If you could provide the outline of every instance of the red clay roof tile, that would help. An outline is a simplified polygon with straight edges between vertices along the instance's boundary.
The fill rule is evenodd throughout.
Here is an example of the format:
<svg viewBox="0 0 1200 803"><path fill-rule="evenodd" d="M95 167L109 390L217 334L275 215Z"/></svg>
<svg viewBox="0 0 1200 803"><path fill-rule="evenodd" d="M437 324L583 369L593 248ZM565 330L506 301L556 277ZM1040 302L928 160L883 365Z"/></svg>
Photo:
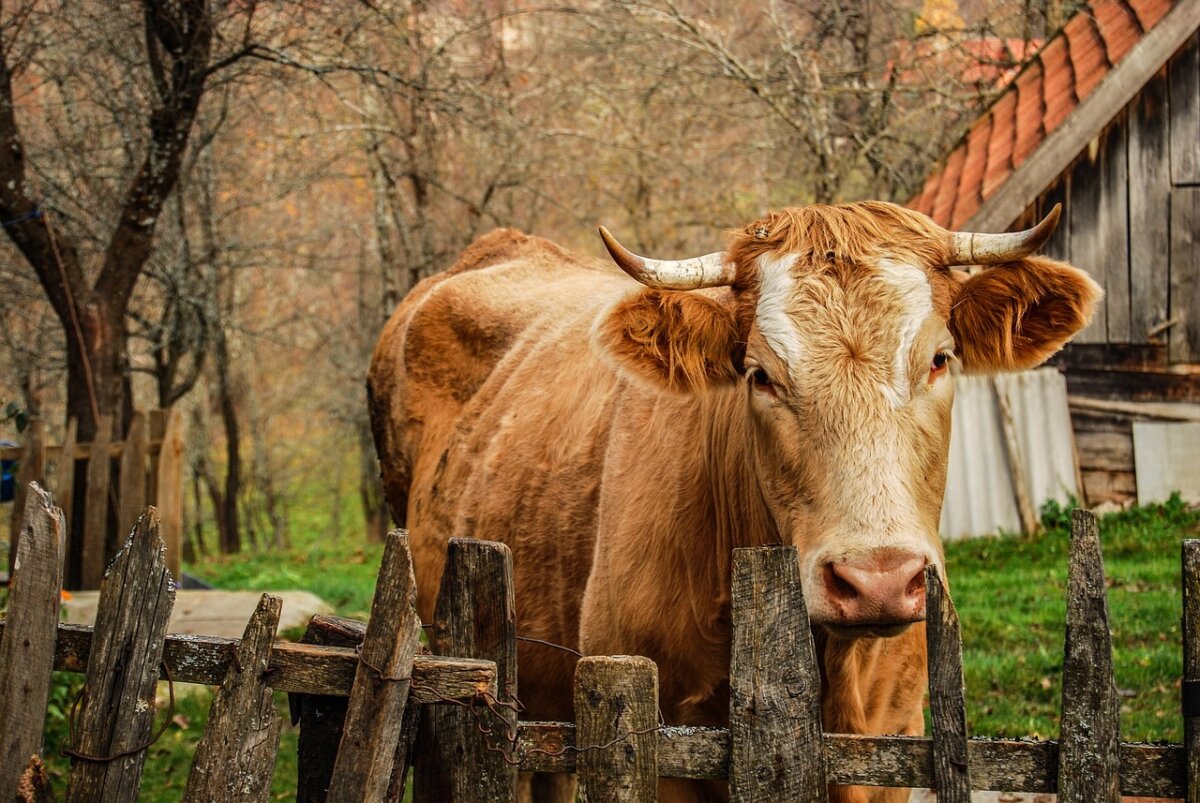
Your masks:
<svg viewBox="0 0 1200 803"><path fill-rule="evenodd" d="M985 116L975 123L968 135L966 153L953 208L951 215L952 227L969 218L979 207L981 200L979 196L986 164L988 143L991 132L991 116Z"/></svg>
<svg viewBox="0 0 1200 803"><path fill-rule="evenodd" d="M1080 99L1085 98L1111 67L1106 46L1093 20L1084 15L1080 15L1071 21L1064 29L1075 80L1075 96Z"/></svg>
<svg viewBox="0 0 1200 803"><path fill-rule="evenodd" d="M982 196L986 196L1005 179L1012 169L1012 156L1014 144L1016 101L1016 92L1008 92L1003 95L991 109L992 130L988 147L988 158L981 189Z"/></svg>
<svg viewBox="0 0 1200 803"><path fill-rule="evenodd" d="M963 224L985 202L1050 134L1069 116L1081 99L1086 98L1133 46L1171 10L1172 0L1091 0L1010 84L927 179L921 191L907 205L930 215L938 224L949 227Z"/></svg>
<svg viewBox="0 0 1200 803"><path fill-rule="evenodd" d="M1045 135L1042 128L1044 104L1043 97L1043 79L1044 71L1040 62L1036 61L1014 81L1014 90L1017 97L1015 116L1015 128L1013 160L1014 169L1020 166Z"/></svg>

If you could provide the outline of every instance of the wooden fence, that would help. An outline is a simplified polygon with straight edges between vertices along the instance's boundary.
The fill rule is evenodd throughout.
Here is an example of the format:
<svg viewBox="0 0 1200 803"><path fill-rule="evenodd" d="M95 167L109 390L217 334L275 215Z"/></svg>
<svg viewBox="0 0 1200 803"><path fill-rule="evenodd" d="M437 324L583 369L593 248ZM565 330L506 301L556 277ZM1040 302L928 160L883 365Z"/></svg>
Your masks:
<svg viewBox="0 0 1200 803"><path fill-rule="evenodd" d="M110 441L111 424L106 417L100 423L96 440L90 443L76 443L77 421L69 420L62 445L48 445L44 422L38 419L31 420L23 447L0 449L0 458L19 461L16 476L17 488L10 531L9 570L15 559L25 506L25 489L34 481L53 491L64 516L66 533L78 535L77 543L68 542L63 555L80 555L81 576L67 586L89 589L99 588L108 556L114 552L117 545L109 542L114 533L129 534L146 505L154 505L158 511L161 535L167 548L167 567L175 579L181 577L181 545L183 521L182 475L183 457L182 422L179 410L155 410L134 415L125 441ZM75 462L86 462L86 486L81 494L75 494ZM83 500L82 510L72 510L76 498ZM110 460L91 460L96 453L106 454ZM82 524L72 527L74 516L83 516ZM115 460L118 484L111 483ZM110 519L116 520L116 531L110 528ZM54 476L54 483L47 483L47 476Z"/></svg>
<svg viewBox="0 0 1200 803"><path fill-rule="evenodd" d="M71 740L70 800L133 800L146 747L153 741L153 690L159 678L220 685L188 782L185 800L266 800L280 730L269 691L292 693L292 718L300 725L298 801L399 800L412 759L414 801L514 801L518 770L576 774L583 801L653 801L659 777L729 780L732 800L826 801L830 784L937 788L939 800L968 801L972 789L1058 793L1060 801L1117 801L1120 794L1200 799L1200 639L1200 540L1183 544L1185 744L1121 744L1100 542L1095 517L1083 510L1073 515L1060 741L978 739L967 734L958 617L935 572L927 572L929 672L933 728L931 738L822 733L820 721L820 675L793 547L736 550L733 575L730 727L677 727L659 723L656 666L637 657L586 657L575 671L576 723L518 721L515 612L511 555L503 544L452 539L429 640L435 655L420 653L408 538L401 530L389 535L368 624L315 616L302 643L273 642L279 603L266 594L241 640L163 635L172 599L153 510L142 516L104 583L96 629L56 624L61 516L41 489L30 491L7 619L0 623L0 794L9 794L25 773L25 799L38 799L37 766L50 668L87 673Z"/></svg>

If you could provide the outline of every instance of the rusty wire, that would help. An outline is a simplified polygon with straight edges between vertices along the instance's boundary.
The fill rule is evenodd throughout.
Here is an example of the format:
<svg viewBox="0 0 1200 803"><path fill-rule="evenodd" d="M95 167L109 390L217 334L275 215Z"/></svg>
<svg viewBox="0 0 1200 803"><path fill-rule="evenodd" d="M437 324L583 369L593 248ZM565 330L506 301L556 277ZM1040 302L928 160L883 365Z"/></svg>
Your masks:
<svg viewBox="0 0 1200 803"><path fill-rule="evenodd" d="M173 718L175 706L175 695L172 675L168 665L165 660L160 662L168 684L169 702L167 714L160 728L143 744L134 748L106 756L96 756L79 752L72 747L75 741L76 713L81 701L86 694L86 684L69 709L68 723L68 733L66 743L59 746L61 755L84 761L99 763L106 763L137 754L149 748L165 733Z"/></svg>

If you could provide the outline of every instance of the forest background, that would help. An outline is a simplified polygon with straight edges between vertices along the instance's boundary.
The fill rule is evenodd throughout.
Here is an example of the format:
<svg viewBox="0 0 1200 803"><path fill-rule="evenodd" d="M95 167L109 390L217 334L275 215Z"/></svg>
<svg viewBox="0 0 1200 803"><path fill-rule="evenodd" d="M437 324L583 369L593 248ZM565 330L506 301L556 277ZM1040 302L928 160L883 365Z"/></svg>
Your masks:
<svg viewBox="0 0 1200 803"><path fill-rule="evenodd" d="M413 283L447 266L471 240L494 227L513 226L599 258L596 224L604 223L642 254L675 257L719 249L725 232L773 207L874 198L904 202L980 110L1073 9L1056 0L900 0L615 0L541 3L523 0L293 0L178 0L116 4L87 0L26 0L0 5L0 334L0 439L16 440L32 416L46 421L52 443L74 416L83 442L107 421L120 440L135 410L181 408L186 425L185 559L319 542L330 546L378 541L388 526L366 414L364 376L371 349L386 318Z"/></svg>

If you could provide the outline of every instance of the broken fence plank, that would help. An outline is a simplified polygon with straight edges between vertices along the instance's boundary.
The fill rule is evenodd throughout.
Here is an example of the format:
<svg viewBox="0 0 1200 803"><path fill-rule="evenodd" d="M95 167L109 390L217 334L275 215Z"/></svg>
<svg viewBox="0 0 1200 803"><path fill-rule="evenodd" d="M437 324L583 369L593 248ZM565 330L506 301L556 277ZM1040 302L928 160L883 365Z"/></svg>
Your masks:
<svg viewBox="0 0 1200 803"><path fill-rule="evenodd" d="M579 784L579 798L582 803L637 803L657 800L658 686L656 665L648 658L631 656L583 657L577 664L574 683L574 702L577 724L576 766Z"/></svg>
<svg viewBox="0 0 1200 803"><path fill-rule="evenodd" d="M76 464L74 453L77 435L78 420L72 416L67 423L63 445L57 460L55 473L56 481L54 492L58 503L63 512L66 536L69 540L72 529L73 499ZM69 550L69 544L64 549L64 560Z"/></svg>
<svg viewBox="0 0 1200 803"><path fill-rule="evenodd" d="M828 796L820 714L820 680L815 649L800 582L798 553L795 547L762 547L735 550L733 575L730 728L732 743L729 773L731 800L825 801Z"/></svg>
<svg viewBox="0 0 1200 803"><path fill-rule="evenodd" d="M173 581L166 568L155 508L149 508L141 517L101 585L94 640L88 662L85 686L79 707L72 750L72 771L67 793L67 801L136 800L146 751L151 742L155 713L155 694L166 631L175 597Z"/></svg>
<svg viewBox="0 0 1200 803"><path fill-rule="evenodd" d="M144 413L135 413L131 421L119 462L119 475L118 532L126 533L131 531L146 505L147 420Z"/></svg>
<svg viewBox="0 0 1200 803"><path fill-rule="evenodd" d="M26 770L31 757L41 753L54 652L54 643L62 582L62 553L65 528L61 511L54 506L52 496L32 481L26 491L21 533L14 562L14 573L10 580L5 637L0 643L0 753L0 797L12 794Z"/></svg>
<svg viewBox="0 0 1200 803"><path fill-rule="evenodd" d="M155 496L154 503L159 512L161 533L167 552L167 567L174 575L180 576L182 560L183 506L183 483L182 479L183 453L183 432L182 411L178 406L166 412L161 444L156 458L151 461Z"/></svg>
<svg viewBox="0 0 1200 803"><path fill-rule="evenodd" d="M415 609L416 588L407 532L398 530L388 534L366 632L348 706L346 722L327 799L339 803L378 801L385 799L391 777L412 677L413 662L419 647L420 621Z"/></svg>
<svg viewBox="0 0 1200 803"><path fill-rule="evenodd" d="M1120 796L1119 758L1119 701L1113 671L1111 638L1102 558L1096 517L1089 511L1076 509L1072 518L1063 681L1061 735L1059 751L1058 796L1060 803L1118 803Z"/></svg>
<svg viewBox="0 0 1200 803"><path fill-rule="evenodd" d="M109 495L111 476L110 460L107 456L113 422L109 415L99 417L95 438L92 443L93 451L87 465L81 546L82 550L80 588L87 589L99 588L104 577L107 558L108 543L107 538Z"/></svg>
<svg viewBox="0 0 1200 803"><path fill-rule="evenodd" d="M505 751L510 749L510 735L515 735L517 686L516 620L511 551L505 544L456 538L450 540L435 612L431 648L435 654L493 660L497 667L497 701L491 705L480 699L469 708L454 706L428 706L423 712L413 796L416 802L449 800L514 801L516 796L517 769L505 760ZM491 733L481 732L480 721Z"/></svg>
<svg viewBox="0 0 1200 803"><path fill-rule="evenodd" d="M210 707L208 723L195 751L183 801L199 803L257 803L268 800L279 744L281 720L274 704L272 690L267 684L271 653L281 609L281 598L264 594L247 625L237 651L237 659L231 666Z"/></svg>
<svg viewBox="0 0 1200 803"><path fill-rule="evenodd" d="M271 669L272 688L291 693L349 696L359 659L353 649L284 642L277 642L273 651ZM487 661L418 654L414 661L413 676L418 685L411 692L415 703L437 703L447 699L465 701L494 689L495 665ZM239 640L219 637L173 634L166 637L164 660L176 682L219 685L233 659ZM59 623L55 645L54 670L84 673L93 640L92 627ZM0 619L0 637L6 624ZM165 671L159 678L166 680Z"/></svg>
<svg viewBox="0 0 1200 803"><path fill-rule="evenodd" d="M297 771L297 803L323 803L326 798L344 726L347 704L346 696L304 694L289 694L293 724L299 724ZM355 647L361 643L365 635L365 624L357 621L319 615L312 616L301 643L325 646Z"/></svg>
<svg viewBox="0 0 1200 803"><path fill-rule="evenodd" d="M927 612L926 628L931 716L932 721L934 770L938 800L947 803L970 803L971 789L969 770L961 639L959 617L934 565L925 568Z"/></svg>
<svg viewBox="0 0 1200 803"><path fill-rule="evenodd" d="M1183 599L1183 650L1182 711L1184 719L1186 760L1186 791L1188 803L1200 803L1200 540L1189 539L1183 542L1181 552Z"/></svg>

